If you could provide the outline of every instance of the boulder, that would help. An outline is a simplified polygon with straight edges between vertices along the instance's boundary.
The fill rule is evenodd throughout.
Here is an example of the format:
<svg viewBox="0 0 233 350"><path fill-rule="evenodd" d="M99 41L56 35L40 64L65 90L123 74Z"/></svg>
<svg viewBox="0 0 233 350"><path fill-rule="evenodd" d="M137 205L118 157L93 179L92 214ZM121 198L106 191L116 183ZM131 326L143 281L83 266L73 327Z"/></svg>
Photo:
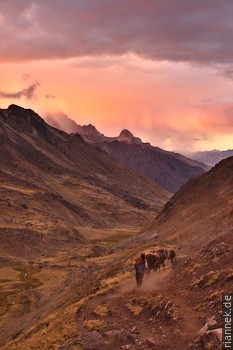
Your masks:
<svg viewBox="0 0 233 350"><path fill-rule="evenodd" d="M124 345L135 342L135 336L133 335L129 332L125 330L111 330L113 331L108 331L103 333L103 337L108 339L109 340L114 344L120 345Z"/></svg>
<svg viewBox="0 0 233 350"><path fill-rule="evenodd" d="M83 345L83 350L107 350L111 349L120 348L121 346L125 346L129 348L130 348L129 345L135 343L135 336L129 332L125 330L112 330L102 333L102 334L96 331L89 332L85 334L81 341L82 347Z"/></svg>
<svg viewBox="0 0 233 350"><path fill-rule="evenodd" d="M210 349L215 350L219 350L221 349L222 339L222 328L217 328L219 329L216 329L208 331L204 331L201 335L201 343L203 347L203 349L208 350Z"/></svg>
<svg viewBox="0 0 233 350"><path fill-rule="evenodd" d="M216 328L217 324L216 317L214 316L210 318L209 318L206 323L201 329L199 332L199 336L200 335L205 332L213 329Z"/></svg>
<svg viewBox="0 0 233 350"><path fill-rule="evenodd" d="M83 350L100 350L104 347L102 347L103 339L102 335L98 332L97 331L93 331L85 334L81 341L81 343L83 346Z"/></svg>

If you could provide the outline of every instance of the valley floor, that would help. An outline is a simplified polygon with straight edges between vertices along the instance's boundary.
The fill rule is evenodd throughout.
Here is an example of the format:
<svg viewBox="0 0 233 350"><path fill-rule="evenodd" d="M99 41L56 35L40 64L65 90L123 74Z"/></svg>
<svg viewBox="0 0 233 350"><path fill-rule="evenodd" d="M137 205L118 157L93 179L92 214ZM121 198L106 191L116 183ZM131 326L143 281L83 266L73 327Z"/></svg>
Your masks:
<svg viewBox="0 0 233 350"><path fill-rule="evenodd" d="M140 247L113 252L108 242L97 243L92 250L88 246L68 251L65 249L55 256L47 256L37 260L24 263L6 259L2 261L0 271L0 297L1 301L0 314L0 349L5 350L23 350L27 349L44 350L67 350L82 349L87 350L110 349L158 349L175 349L179 350L194 349L201 349L200 342L195 341L198 337L198 332L206 322L207 318L211 316L216 316L219 323L220 296L223 289L221 283L226 280L229 291L232 286L233 275L232 268L221 269L219 265L216 275L212 274L206 280L202 279L209 274L208 257L204 255L203 260L195 260L178 254L173 269L167 261L166 270L146 275L142 287L137 290L134 277L133 262L135 257L144 248ZM220 263L217 256L214 263Z"/></svg>

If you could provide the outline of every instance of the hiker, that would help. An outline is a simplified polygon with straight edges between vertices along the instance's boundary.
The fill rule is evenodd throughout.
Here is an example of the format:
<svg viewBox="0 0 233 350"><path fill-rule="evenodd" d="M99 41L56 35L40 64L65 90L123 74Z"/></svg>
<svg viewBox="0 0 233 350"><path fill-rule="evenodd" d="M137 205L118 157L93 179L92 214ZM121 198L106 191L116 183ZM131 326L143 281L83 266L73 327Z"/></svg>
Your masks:
<svg viewBox="0 0 233 350"><path fill-rule="evenodd" d="M135 260L134 266L136 274L135 275L136 279L137 287L140 287L142 284L143 278L146 268L147 263L146 262L146 258L145 253L142 253L140 257Z"/></svg>

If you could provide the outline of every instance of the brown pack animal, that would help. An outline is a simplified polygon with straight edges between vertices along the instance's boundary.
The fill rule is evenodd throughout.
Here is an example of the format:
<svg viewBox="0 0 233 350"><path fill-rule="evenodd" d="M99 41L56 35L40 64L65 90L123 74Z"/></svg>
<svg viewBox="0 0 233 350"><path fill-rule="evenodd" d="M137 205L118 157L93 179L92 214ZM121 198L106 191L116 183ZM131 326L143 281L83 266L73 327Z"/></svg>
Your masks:
<svg viewBox="0 0 233 350"><path fill-rule="evenodd" d="M153 252L150 252L146 254L147 267L147 271L149 272L153 271L157 271L160 270L159 255L157 253Z"/></svg>
<svg viewBox="0 0 233 350"><path fill-rule="evenodd" d="M170 250L168 255L168 259L171 260L171 264L172 264L174 259L176 255L175 251L173 250L174 249Z"/></svg>
<svg viewBox="0 0 233 350"><path fill-rule="evenodd" d="M146 254L147 268L148 268L147 271L149 272L153 271L157 271L159 267L158 257L154 252L150 252Z"/></svg>
<svg viewBox="0 0 233 350"><path fill-rule="evenodd" d="M160 266L162 265L163 267L164 272L165 270L165 261L167 257L164 249L160 249L157 251L158 255L158 261Z"/></svg>

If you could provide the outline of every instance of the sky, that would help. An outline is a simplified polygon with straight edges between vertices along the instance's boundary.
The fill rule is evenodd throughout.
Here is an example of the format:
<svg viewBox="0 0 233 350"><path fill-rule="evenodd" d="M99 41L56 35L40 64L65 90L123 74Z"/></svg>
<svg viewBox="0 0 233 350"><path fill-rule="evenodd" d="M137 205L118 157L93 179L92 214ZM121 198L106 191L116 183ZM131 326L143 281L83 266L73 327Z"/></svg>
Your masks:
<svg viewBox="0 0 233 350"><path fill-rule="evenodd" d="M217 149L222 150L233 148L233 0L67 0L0 0L0 108L6 108L13 103L34 110L43 117L49 114L57 116L61 111L81 125L90 123L107 136L117 136L122 129L128 129L144 141L168 150L183 152Z"/></svg>

